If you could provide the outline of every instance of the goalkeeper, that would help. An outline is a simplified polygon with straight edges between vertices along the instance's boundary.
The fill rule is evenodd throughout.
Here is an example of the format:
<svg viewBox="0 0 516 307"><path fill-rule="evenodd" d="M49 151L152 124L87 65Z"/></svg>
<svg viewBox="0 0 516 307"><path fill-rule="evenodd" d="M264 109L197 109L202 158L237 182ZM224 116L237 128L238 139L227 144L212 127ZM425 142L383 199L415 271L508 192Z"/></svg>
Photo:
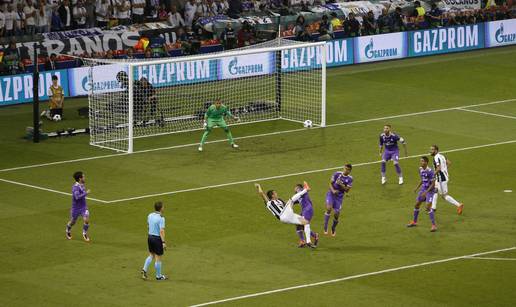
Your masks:
<svg viewBox="0 0 516 307"><path fill-rule="evenodd" d="M239 118L233 115L227 107L223 105L220 99L218 99L209 107L204 116L204 123L205 131L202 137L200 145L198 149L199 151L203 151L203 146L206 140L212 129L216 126L221 127L225 132L227 136L228 140L233 148L237 148L239 147L234 141L231 132L224 119L225 116L228 116L236 120L239 120Z"/></svg>

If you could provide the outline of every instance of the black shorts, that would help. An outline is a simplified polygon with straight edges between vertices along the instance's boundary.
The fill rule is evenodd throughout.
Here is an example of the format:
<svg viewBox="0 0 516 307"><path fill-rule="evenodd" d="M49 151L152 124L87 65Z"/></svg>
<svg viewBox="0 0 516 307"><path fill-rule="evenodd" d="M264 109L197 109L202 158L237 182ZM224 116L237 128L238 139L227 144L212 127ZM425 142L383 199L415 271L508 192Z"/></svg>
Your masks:
<svg viewBox="0 0 516 307"><path fill-rule="evenodd" d="M52 119L55 115L60 115L62 118L63 112L63 108L56 108L54 109L50 109L50 115Z"/></svg>
<svg viewBox="0 0 516 307"><path fill-rule="evenodd" d="M149 235L148 238L148 246L149 252L155 254L159 256L163 255L163 244L160 236Z"/></svg>

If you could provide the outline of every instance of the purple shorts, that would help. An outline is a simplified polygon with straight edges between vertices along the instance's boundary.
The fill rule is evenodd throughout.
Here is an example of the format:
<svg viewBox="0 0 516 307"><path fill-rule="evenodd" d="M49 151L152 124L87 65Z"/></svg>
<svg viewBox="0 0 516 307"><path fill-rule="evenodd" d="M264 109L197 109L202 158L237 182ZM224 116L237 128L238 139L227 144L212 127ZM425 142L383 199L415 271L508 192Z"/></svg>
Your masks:
<svg viewBox="0 0 516 307"><path fill-rule="evenodd" d="M387 149L383 152L382 159L382 160L386 161L393 160L394 162L398 162L399 160L399 149L391 150L387 150Z"/></svg>
<svg viewBox="0 0 516 307"><path fill-rule="evenodd" d="M425 197L422 196L423 192L427 190L425 189L421 189L423 190L420 190L416 199L417 202L422 202L431 203L435 194L435 192L433 191L428 192L425 196Z"/></svg>
<svg viewBox="0 0 516 307"><path fill-rule="evenodd" d="M313 211L313 207L310 207L303 210L302 209L301 215L302 215L304 219L310 222L312 218L314 213Z"/></svg>
<svg viewBox="0 0 516 307"><path fill-rule="evenodd" d="M73 221L77 220L79 216L82 216L83 220L85 218L89 218L89 212L88 208L85 208L77 210L72 209L71 212L71 218Z"/></svg>
<svg viewBox="0 0 516 307"><path fill-rule="evenodd" d="M326 204L331 206L337 214L338 213L339 213L341 209L343 201L344 195L345 194L337 195L334 194L330 191L328 191L326 195Z"/></svg>

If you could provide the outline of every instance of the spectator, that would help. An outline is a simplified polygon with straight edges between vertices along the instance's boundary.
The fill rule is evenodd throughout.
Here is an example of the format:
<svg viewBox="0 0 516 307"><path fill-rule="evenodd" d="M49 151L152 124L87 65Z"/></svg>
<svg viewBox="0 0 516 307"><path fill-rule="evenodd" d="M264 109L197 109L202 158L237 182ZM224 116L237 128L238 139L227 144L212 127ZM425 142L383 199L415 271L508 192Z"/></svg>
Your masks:
<svg viewBox="0 0 516 307"><path fill-rule="evenodd" d="M171 26L171 27L176 28L184 27L185 25L185 23L180 13L178 12L177 11L177 7L174 5L172 5L170 11L170 12L168 15L168 20Z"/></svg>
<svg viewBox="0 0 516 307"><path fill-rule="evenodd" d="M99 0L96 5L96 10L95 8L97 26L103 28L107 26L110 18L111 16L111 7L108 1L109 0Z"/></svg>
<svg viewBox="0 0 516 307"><path fill-rule="evenodd" d="M114 54L112 50L110 49L109 48L106 52L105 57L107 59L114 59Z"/></svg>
<svg viewBox="0 0 516 307"><path fill-rule="evenodd" d="M134 49L131 47L129 47L126 52L126 59L135 59L134 54Z"/></svg>
<svg viewBox="0 0 516 307"><path fill-rule="evenodd" d="M59 14L59 10L56 8L55 7L52 11L50 28L52 32L59 31L63 30L62 29L62 23L61 18Z"/></svg>
<svg viewBox="0 0 516 307"><path fill-rule="evenodd" d="M118 19L119 25L130 25L131 21L131 11L130 13L131 4L129 0L114 0L113 2L115 7L114 12L115 17Z"/></svg>
<svg viewBox="0 0 516 307"><path fill-rule="evenodd" d="M77 4L73 8L73 15L76 27L77 28L85 28L86 26L87 11L84 5L84 0L77 0Z"/></svg>
<svg viewBox="0 0 516 307"><path fill-rule="evenodd" d="M3 11L4 9L2 8L4 7L0 8L0 37L2 37L4 36L5 28L5 15Z"/></svg>
<svg viewBox="0 0 516 307"><path fill-rule="evenodd" d="M152 54L152 50L151 48L147 48L144 53L144 57L145 59L149 59L153 57Z"/></svg>
<svg viewBox="0 0 516 307"><path fill-rule="evenodd" d="M5 31L4 33L6 37L10 37L14 35L15 35L15 22L17 14L13 9L12 3L11 5L8 5L8 10L4 13L5 17Z"/></svg>
<svg viewBox="0 0 516 307"><path fill-rule="evenodd" d="M333 30L342 28L342 21L338 18L336 13L334 12L333 12L330 14L331 18L331 22Z"/></svg>
<svg viewBox="0 0 516 307"><path fill-rule="evenodd" d="M232 18L236 19L240 18L240 15L242 11L242 4L241 0L229 0L228 4L229 4L228 10L227 11L227 15Z"/></svg>
<svg viewBox="0 0 516 307"><path fill-rule="evenodd" d="M151 1L146 1L146 5L145 9L147 20L154 21L156 21L158 17L159 6L160 2L159 0L149 0Z"/></svg>
<svg viewBox="0 0 516 307"><path fill-rule="evenodd" d="M207 0L201 0L201 2L197 4L197 13L199 17L209 17L210 15L210 9L206 1Z"/></svg>
<svg viewBox="0 0 516 307"><path fill-rule="evenodd" d="M210 16L214 16L218 15L217 12L216 6L214 6L214 1L212 0L206 0L206 2L208 10L208 15Z"/></svg>
<svg viewBox="0 0 516 307"><path fill-rule="evenodd" d="M392 21L391 17L388 13L387 9L384 8L382 11L382 15L380 15L377 21L377 25L379 33L381 34L390 32Z"/></svg>
<svg viewBox="0 0 516 307"><path fill-rule="evenodd" d="M404 20L404 16L400 7L396 7L394 12L391 15L391 32L396 32L403 31L407 28L406 27Z"/></svg>
<svg viewBox="0 0 516 307"><path fill-rule="evenodd" d="M419 18L423 18L425 16L426 12L425 10L421 5L420 1L415 1L414 4L414 8L415 6L413 13L413 17Z"/></svg>
<svg viewBox="0 0 516 307"><path fill-rule="evenodd" d="M169 14L164 3L162 3L158 11L158 21L167 21L168 19L168 14Z"/></svg>
<svg viewBox="0 0 516 307"><path fill-rule="evenodd" d="M319 40L329 40L333 38L333 27L332 23L328 21L328 16L323 14L322 19L322 20L319 25L319 31L320 35Z"/></svg>
<svg viewBox="0 0 516 307"><path fill-rule="evenodd" d="M72 27L72 10L70 5L69 0L64 0L62 5L59 7L58 11L61 23L61 29L64 30L70 30Z"/></svg>
<svg viewBox="0 0 516 307"><path fill-rule="evenodd" d="M221 36L221 40L222 40L224 44L224 48L227 50L235 48L236 42L236 37L234 29L233 31L232 23L228 22Z"/></svg>
<svg viewBox="0 0 516 307"><path fill-rule="evenodd" d="M197 11L197 5L195 2L195 0L189 0L185 5L184 10L185 22L187 26L191 27L193 23L193 20Z"/></svg>
<svg viewBox="0 0 516 307"><path fill-rule="evenodd" d="M86 17L86 27L89 28L95 27L95 22L96 18L95 13L95 0L84 0L84 6L86 9L87 14Z"/></svg>
<svg viewBox="0 0 516 307"><path fill-rule="evenodd" d="M36 26L36 9L33 4L31 0L27 0L26 5L23 10L23 12L25 16L25 30L27 35L33 35L35 34Z"/></svg>
<svg viewBox="0 0 516 307"><path fill-rule="evenodd" d="M448 18L446 25L447 26L454 26L458 25L458 23L456 19L456 17L454 13L451 13Z"/></svg>
<svg viewBox="0 0 516 307"><path fill-rule="evenodd" d="M304 34L305 24L305 18L301 15L300 15L296 18L296 22L293 32L294 30L294 34L296 37L296 39L300 39Z"/></svg>
<svg viewBox="0 0 516 307"><path fill-rule="evenodd" d="M345 32L347 37L355 37L360 36L361 26L359 21L355 18L355 14L353 13L349 13L348 18L345 22L344 24Z"/></svg>
<svg viewBox="0 0 516 307"><path fill-rule="evenodd" d="M244 21L242 27L238 33L238 46L240 47L244 47L252 45L255 41L254 30L250 24L246 21Z"/></svg>
<svg viewBox="0 0 516 307"><path fill-rule="evenodd" d="M36 16L37 24L36 22L37 28L37 33L44 33L49 32L49 18L48 5L47 7L44 0L40 0L39 4L39 8L37 9Z"/></svg>
<svg viewBox="0 0 516 307"><path fill-rule="evenodd" d="M146 1L144 0L132 0L132 14L134 23L135 23L139 24L144 23L144 9L146 5Z"/></svg>
<svg viewBox="0 0 516 307"><path fill-rule="evenodd" d="M219 15L226 14L227 11L229 7L227 0L214 0L213 4L212 5L212 11L214 11L216 15Z"/></svg>
<svg viewBox="0 0 516 307"><path fill-rule="evenodd" d="M45 70L56 70L57 68L57 58L56 54L51 54L48 60L45 64Z"/></svg>
<svg viewBox="0 0 516 307"><path fill-rule="evenodd" d="M373 12L369 11L365 17L363 19L363 34L366 35L373 35L377 34L378 26L378 25Z"/></svg>
<svg viewBox="0 0 516 307"><path fill-rule="evenodd" d="M7 67L8 72L11 74L17 74L21 63L20 58L21 60L20 55L15 43L11 42L8 47L8 48L4 50L3 62L4 62Z"/></svg>
<svg viewBox="0 0 516 307"><path fill-rule="evenodd" d="M15 18L15 34L16 36L20 36L25 34L25 16L24 12L23 5L22 3L18 3L17 8L17 10Z"/></svg>
<svg viewBox="0 0 516 307"><path fill-rule="evenodd" d="M438 8L436 3L432 3L431 6L431 11L426 14L426 18L431 27L437 27L441 26L442 18L442 11Z"/></svg>
<svg viewBox="0 0 516 307"><path fill-rule="evenodd" d="M301 35L300 35L298 39L301 41L312 41L312 33L309 25L307 23L304 27L304 28Z"/></svg>
<svg viewBox="0 0 516 307"><path fill-rule="evenodd" d="M474 24L476 23L474 14L472 13L474 12L468 11L467 11L465 15L465 20L466 24Z"/></svg>

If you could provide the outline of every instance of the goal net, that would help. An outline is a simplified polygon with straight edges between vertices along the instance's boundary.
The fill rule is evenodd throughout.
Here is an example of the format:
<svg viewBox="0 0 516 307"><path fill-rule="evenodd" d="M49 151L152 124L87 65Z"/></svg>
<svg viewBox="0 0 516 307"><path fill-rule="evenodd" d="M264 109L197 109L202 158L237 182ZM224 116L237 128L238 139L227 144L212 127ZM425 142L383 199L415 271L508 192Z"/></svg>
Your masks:
<svg viewBox="0 0 516 307"><path fill-rule="evenodd" d="M203 129L202 122L206 110L216 99L220 99L239 118L238 122L230 120L228 125L235 125L274 120L284 120L298 122L309 120L316 126L325 126L325 99L326 49L324 43L304 43L282 39L278 39L230 51L202 55L157 59L111 60L82 58L88 68L90 140L91 145L123 152L133 152L138 139L162 135Z"/></svg>

